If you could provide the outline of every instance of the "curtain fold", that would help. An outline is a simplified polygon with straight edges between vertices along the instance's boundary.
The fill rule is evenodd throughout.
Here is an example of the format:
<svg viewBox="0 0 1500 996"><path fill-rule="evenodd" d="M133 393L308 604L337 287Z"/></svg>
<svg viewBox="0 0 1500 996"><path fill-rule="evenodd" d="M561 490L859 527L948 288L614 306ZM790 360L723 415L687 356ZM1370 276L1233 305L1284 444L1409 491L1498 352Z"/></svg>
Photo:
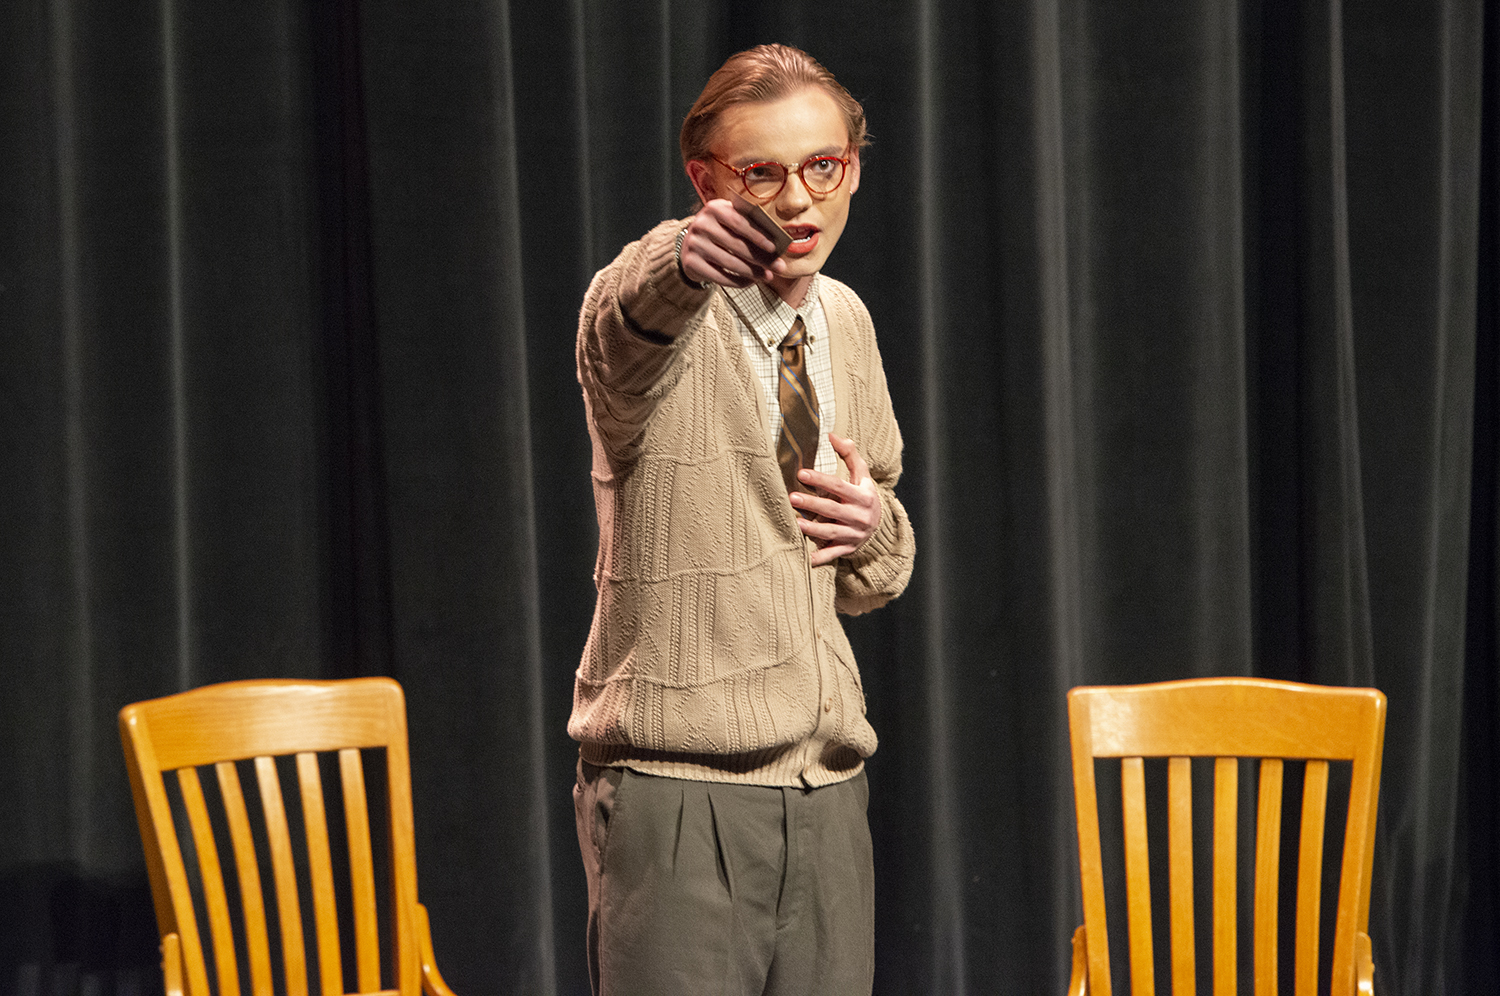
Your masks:
<svg viewBox="0 0 1500 996"><path fill-rule="evenodd" d="M1496 989L1496 566L1497 6L1492 0L1123 5L1105 0L880 0L853 16L798 4L338 2L21 0L0 12L0 610L0 995L154 990L155 931L113 717L123 703L221 679L390 673L408 690L421 880L443 972L458 992L585 993L584 890L569 794L577 748L565 735L575 665L590 621L596 534L573 346L577 309L590 275L657 220L693 207L677 156L676 128L706 77L729 53L768 39L806 47L866 104L874 139L831 273L857 289L873 313L907 450L902 493L921 547L911 590L883 611L848 621L881 749L869 763L877 870L877 992L1062 992L1079 905L1064 697L1070 686L1235 673L1384 688L1390 703L1371 922L1381 991L1395 995Z"/></svg>
<svg viewBox="0 0 1500 996"><path fill-rule="evenodd" d="M392 574L392 675L404 683L412 713L414 767L420 810L419 861L434 931L454 949L491 952L492 970L518 991L555 992L556 977L552 921L550 848L568 841L569 822L552 831L552 800L566 783L565 772L549 772L541 717L545 672L541 669L538 530L532 464L548 455L533 452L522 267L530 253L544 250L545 235L530 243L521 229L518 178L524 137L517 134L510 14L503 4L451 3L438 12L401 3L366 2L359 9L369 151L372 278ZM447 876L425 870L451 867Z"/></svg>
<svg viewBox="0 0 1500 996"><path fill-rule="evenodd" d="M1367 10L1350 11L1346 26L1350 203L1379 204L1381 209L1350 214L1349 232L1362 467L1374 679L1391 697L1385 784L1417 789L1383 796L1381 859L1386 868L1404 868L1412 891L1401 900L1382 882L1391 916L1377 933L1387 978L1399 973L1406 989L1457 984L1440 941L1460 919L1462 851L1449 850L1465 785L1459 780L1459 752L1449 738L1461 723L1473 436L1476 291L1477 259L1483 21L1477 9L1453 5L1400 11L1401 22L1376 22ZM1391 32L1406 40L1397 59Z"/></svg>

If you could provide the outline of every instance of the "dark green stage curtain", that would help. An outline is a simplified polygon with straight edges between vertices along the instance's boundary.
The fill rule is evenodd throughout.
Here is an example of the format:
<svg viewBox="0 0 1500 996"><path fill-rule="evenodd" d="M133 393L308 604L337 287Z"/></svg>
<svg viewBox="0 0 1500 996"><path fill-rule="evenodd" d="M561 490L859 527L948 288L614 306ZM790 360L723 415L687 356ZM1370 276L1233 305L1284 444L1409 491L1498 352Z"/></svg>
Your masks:
<svg viewBox="0 0 1500 996"><path fill-rule="evenodd" d="M859 290L875 317L908 452L902 491L919 531L917 576L902 600L850 624L882 748L869 765L878 872L878 993L1062 993L1079 905L1062 694L1073 685L1229 673L1381 687L1391 696L1371 921L1380 991L1395 996L1498 991L1497 509L1499 4L1486 0L872 2L858 5L354 0L13 0L0 8L0 969L0 995L155 992L155 931L113 717L123 703L213 681L264 676L395 675L409 692L422 883L444 972L459 993L585 993L583 882L571 819L570 678L591 617L594 541L587 449L572 354L576 309L590 275L656 220L689 210L675 130L707 74L734 50L776 39L814 52L866 105L875 139L833 273Z"/></svg>

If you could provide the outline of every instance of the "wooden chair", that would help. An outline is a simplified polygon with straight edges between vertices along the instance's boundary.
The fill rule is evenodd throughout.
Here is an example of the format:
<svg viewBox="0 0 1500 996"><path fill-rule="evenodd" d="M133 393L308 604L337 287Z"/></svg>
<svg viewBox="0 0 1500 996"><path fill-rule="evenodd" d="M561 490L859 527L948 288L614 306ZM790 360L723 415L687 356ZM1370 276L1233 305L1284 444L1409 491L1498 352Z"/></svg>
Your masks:
<svg viewBox="0 0 1500 996"><path fill-rule="evenodd" d="M162 940L163 969L167 996L240 996L240 957L246 961L248 986L254 996L272 996L273 962L257 848L269 855L275 899L281 982L285 996L308 996L308 961L296 868L307 869L320 996L343 996L346 992L332 855L347 849L349 869L345 937L353 936L352 964L359 994L453 996L434 964L427 912L418 902L405 709L401 686L386 678L339 681L242 681L213 685L124 707L118 717ZM378 909L364 768L379 758L361 752L382 747L387 807L374 818L389 825L390 901ZM338 752L323 759L340 772L344 835L330 837L318 753ZM306 848L296 855L276 759L287 754L282 769L295 769ZM216 831L230 839L241 917L231 917ZM217 982L211 995L196 896L202 897ZM236 765L254 771L260 814L252 818ZM221 804L212 815L198 768L211 765ZM176 820L184 818L191 831L192 866L185 862ZM177 788L176 815L167 788L166 772L173 772ZM387 936L387 979L382 983L381 934Z"/></svg>
<svg viewBox="0 0 1500 996"><path fill-rule="evenodd" d="M1125 890L1132 996L1154 996L1155 987L1144 758L1166 758L1169 939L1173 996L1191 996L1196 989L1192 827L1191 758L1214 758L1212 849L1212 975L1214 996L1234 996L1238 974L1237 827L1239 758L1259 758L1252 947L1255 996L1273 996L1277 992L1282 785L1285 760L1305 760L1296 882L1293 977L1295 996L1314 996L1318 982L1324 831L1331 762L1352 762L1333 938L1330 991L1337 996L1373 993L1373 970L1368 925L1373 847L1386 706L1385 696L1376 689L1335 688L1246 678L1216 678L1131 686L1074 688L1068 696L1084 919L1074 936L1070 996L1111 996L1111 978L1094 759L1120 757Z"/></svg>

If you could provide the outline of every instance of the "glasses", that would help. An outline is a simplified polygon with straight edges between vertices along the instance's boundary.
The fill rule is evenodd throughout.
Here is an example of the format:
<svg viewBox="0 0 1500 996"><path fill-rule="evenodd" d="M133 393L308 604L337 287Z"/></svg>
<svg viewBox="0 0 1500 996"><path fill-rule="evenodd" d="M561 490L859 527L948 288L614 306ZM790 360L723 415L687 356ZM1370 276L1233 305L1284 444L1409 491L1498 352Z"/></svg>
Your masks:
<svg viewBox="0 0 1500 996"><path fill-rule="evenodd" d="M840 186L851 157L822 155L811 156L799 165L790 165L772 161L756 162L742 168L733 166L711 153L713 159L737 175L749 196L762 203L768 202L780 194L792 172L796 173L810 192L820 195L830 194Z"/></svg>

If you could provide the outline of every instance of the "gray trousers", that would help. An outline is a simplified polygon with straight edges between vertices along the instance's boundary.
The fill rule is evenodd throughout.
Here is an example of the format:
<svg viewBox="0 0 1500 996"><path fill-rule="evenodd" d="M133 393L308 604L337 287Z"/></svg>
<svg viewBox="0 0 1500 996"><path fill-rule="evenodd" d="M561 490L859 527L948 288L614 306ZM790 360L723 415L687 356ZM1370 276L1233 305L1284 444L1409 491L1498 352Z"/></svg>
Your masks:
<svg viewBox="0 0 1500 996"><path fill-rule="evenodd" d="M870 996L873 977L873 865L867 815L868 789L865 775L819 789L779 788L693 781L652 776L580 762L574 794L576 823L589 890L588 957L595 996Z"/></svg>

